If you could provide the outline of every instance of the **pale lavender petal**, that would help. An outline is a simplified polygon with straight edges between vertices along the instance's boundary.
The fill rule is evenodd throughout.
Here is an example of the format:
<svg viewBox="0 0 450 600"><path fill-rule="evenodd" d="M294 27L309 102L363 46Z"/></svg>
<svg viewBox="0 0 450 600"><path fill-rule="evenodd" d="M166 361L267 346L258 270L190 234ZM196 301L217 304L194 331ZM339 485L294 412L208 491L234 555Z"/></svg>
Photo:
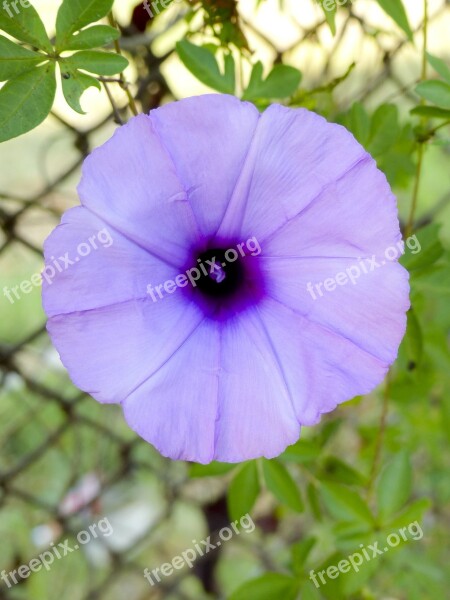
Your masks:
<svg viewBox="0 0 450 600"><path fill-rule="evenodd" d="M182 264L187 248L197 239L198 229L184 189L177 175L175 166L156 133L149 115L139 115L117 130L109 141L94 151L86 160L83 167L83 177L78 189L82 204L101 219L111 228L115 229L156 256L161 257L167 262L178 265Z"/></svg>
<svg viewBox="0 0 450 600"><path fill-rule="evenodd" d="M367 154L348 131L341 126L327 123L322 117L304 109L293 110L279 105L272 105L261 115L245 164L219 231L221 235L236 234L237 227L246 235L251 235L263 240L301 212L331 184L343 176L358 163L366 158Z"/></svg>
<svg viewBox="0 0 450 600"><path fill-rule="evenodd" d="M43 302L45 311L49 317L66 313L104 307L136 299L150 298L147 294L147 285L164 283L178 274L178 269L157 258L125 237L116 230L110 228L100 219L84 207L75 207L65 213L59 226L55 228L45 242L44 251L46 265L43 281Z"/></svg>
<svg viewBox="0 0 450 600"><path fill-rule="evenodd" d="M151 112L152 122L171 158L178 174L186 189L189 200L203 235L211 235L215 234L222 219L239 176L259 119L259 114L254 105L240 101L232 96L214 94L191 98L167 105Z"/></svg>

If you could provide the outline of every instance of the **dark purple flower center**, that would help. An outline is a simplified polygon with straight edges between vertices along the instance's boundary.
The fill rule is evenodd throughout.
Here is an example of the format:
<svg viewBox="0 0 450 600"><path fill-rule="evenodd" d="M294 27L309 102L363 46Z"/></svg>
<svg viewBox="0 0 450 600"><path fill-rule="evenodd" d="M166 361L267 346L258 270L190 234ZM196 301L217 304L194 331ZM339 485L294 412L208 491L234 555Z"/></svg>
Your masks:
<svg viewBox="0 0 450 600"><path fill-rule="evenodd" d="M197 282L198 291L204 295L211 298L224 299L231 296L237 292L243 283L244 279L244 268L242 262L242 257L230 252L226 255L227 251L219 248L214 248L200 253L196 262L204 267L201 278ZM236 259L230 263L230 258ZM208 275L203 274L205 269Z"/></svg>
<svg viewBox="0 0 450 600"><path fill-rule="evenodd" d="M265 291L264 278L261 269L261 263L254 247L248 247L237 240L210 239L192 250L192 258L186 269L187 275L196 281L184 288L185 293L204 310L208 316L217 320L225 320L256 304L263 296Z"/></svg>

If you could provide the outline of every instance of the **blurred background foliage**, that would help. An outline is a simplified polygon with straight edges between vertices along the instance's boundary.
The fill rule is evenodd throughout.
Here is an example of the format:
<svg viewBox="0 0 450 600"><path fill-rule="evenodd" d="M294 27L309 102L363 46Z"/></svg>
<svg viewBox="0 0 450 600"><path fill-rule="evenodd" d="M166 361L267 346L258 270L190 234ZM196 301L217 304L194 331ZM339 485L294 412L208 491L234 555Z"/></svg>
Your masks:
<svg viewBox="0 0 450 600"><path fill-rule="evenodd" d="M450 134L449 1L439 0L326 0L213 0L161 2L153 5L153 16L133 0L68 0L37 0L10 16L4 4L0 11L0 79L5 82L0 92L0 250L1 289L17 286L42 270L42 243L65 209L77 203L76 187L83 158L135 112L146 111L177 98L214 91L235 94L263 108L275 100L294 107L306 107L348 127L378 162L396 192L404 236L417 235L422 251L401 258L411 274L412 301L407 334L386 382L369 396L356 398L325 417L319 426L303 429L301 440L273 461L260 460L238 465L198 465L167 461L126 427L119 406L100 406L73 387L46 335L39 285L31 284L11 303L3 292L0 298L0 567L8 572L27 562L54 543L69 538L73 546L76 533L107 515L115 531L111 537L97 540L10 588L1 581L0 598L36 600L220 598L239 600L441 599L449 597L450 417L449 303L450 293ZM143 574L174 557L249 511L258 527L249 535L240 534L195 564L150 587ZM423 539L402 541L398 547L317 589L309 578L310 570L320 571L367 546L416 520L423 526Z"/></svg>

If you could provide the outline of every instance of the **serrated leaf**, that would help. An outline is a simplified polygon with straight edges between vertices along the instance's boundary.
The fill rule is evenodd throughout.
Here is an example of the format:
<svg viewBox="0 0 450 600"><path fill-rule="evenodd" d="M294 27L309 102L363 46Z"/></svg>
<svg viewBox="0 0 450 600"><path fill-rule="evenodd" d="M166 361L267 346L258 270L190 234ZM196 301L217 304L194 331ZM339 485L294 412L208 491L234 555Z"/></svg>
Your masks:
<svg viewBox="0 0 450 600"><path fill-rule="evenodd" d="M6 83L0 91L0 142L16 137L31 130L39 125L44 120L51 110L56 92L55 63L51 62L46 65L35 68Z"/></svg>
<svg viewBox="0 0 450 600"><path fill-rule="evenodd" d="M278 500L283 504L298 512L302 512L304 508L303 502L297 485L284 465L276 459L269 460L263 459L263 471L265 480L267 487Z"/></svg>
<svg viewBox="0 0 450 600"><path fill-rule="evenodd" d="M242 516L250 512L258 496L260 489L258 477L257 465L255 461L251 461L243 466L232 480L229 486L227 496L228 509L231 520L240 520Z"/></svg>
<svg viewBox="0 0 450 600"><path fill-rule="evenodd" d="M328 482L322 482L321 487L322 497L328 510L334 518L346 521L362 521L368 523L373 523L373 517L366 503L358 493L351 489L341 484Z"/></svg>
<svg viewBox="0 0 450 600"><path fill-rule="evenodd" d="M103 76L110 76L121 73L129 64L127 59L122 56L115 53L98 51L91 51L87 50L78 52L64 59L65 64L74 69L82 69Z"/></svg>
<svg viewBox="0 0 450 600"><path fill-rule="evenodd" d="M99 48L109 44L120 37L120 34L118 30L112 27L105 25L96 25L83 30L78 33L71 36L68 41L65 47L65 50L85 50L93 48Z"/></svg>
<svg viewBox="0 0 450 600"><path fill-rule="evenodd" d="M400 451L390 463L383 470L377 484L376 491L378 507L378 512L381 519L385 519L399 511L405 504L410 496L412 488L412 470L409 455L406 451Z"/></svg>
<svg viewBox="0 0 450 600"><path fill-rule="evenodd" d="M410 25L408 19L402 0L376 0L381 7L396 23L407 35L409 40L412 41L413 37L413 33Z"/></svg>
<svg viewBox="0 0 450 600"><path fill-rule="evenodd" d="M446 83L450 84L450 67L441 59L427 52L427 59L430 64L434 69L442 78Z"/></svg>
<svg viewBox="0 0 450 600"><path fill-rule="evenodd" d="M245 583L229 597L229 600L277 600L281 598L284 600L295 600L298 594L299 588L299 582L291 576L277 573L267 573L261 576Z"/></svg>
<svg viewBox="0 0 450 600"><path fill-rule="evenodd" d="M6 4L2 3L0 6L0 29L17 39L50 53L54 50L46 32L45 27L38 13L32 5L26 8L21 8L18 13L9 5L9 12L5 9Z"/></svg>
<svg viewBox="0 0 450 600"><path fill-rule="evenodd" d="M236 469L237 465L232 463L224 463L213 461L208 464L203 464L195 463L190 466L189 471L189 475L191 478L204 477L211 477L224 475L234 469Z"/></svg>
<svg viewBox="0 0 450 600"><path fill-rule="evenodd" d="M67 102L72 109L81 114L86 114L80 104L80 100L83 93L90 87L95 87L100 90L101 86L98 80L77 70L72 68L63 62L60 63L61 72L61 78L63 94Z"/></svg>
<svg viewBox="0 0 450 600"><path fill-rule="evenodd" d="M181 40L176 46L178 54L185 67L200 81L211 88L223 93L234 94L235 88L235 80L231 81L231 66L229 62L225 75L221 73L216 58L209 50L191 43L187 40Z"/></svg>
<svg viewBox="0 0 450 600"><path fill-rule="evenodd" d="M250 100L280 98L284 98L293 94L297 89L300 83L302 75L300 71L287 65L275 65L275 66L264 81L262 77L263 73L263 66L259 60L253 67L250 79L249 84L243 95L243 100Z"/></svg>
<svg viewBox="0 0 450 600"><path fill-rule="evenodd" d="M64 50L72 34L80 30L84 27L99 20L104 17L111 11L114 0L64 0L58 11L56 22L56 45L58 50Z"/></svg>
<svg viewBox="0 0 450 600"><path fill-rule="evenodd" d="M4 81L16 77L29 70L48 59L43 55L25 48L13 42L4 36L0 36L0 81Z"/></svg>
<svg viewBox="0 0 450 600"><path fill-rule="evenodd" d="M442 108L450 109L450 85L445 82L437 80L432 80L419 83L416 87L415 90L418 95L423 98Z"/></svg>
<svg viewBox="0 0 450 600"><path fill-rule="evenodd" d="M417 106L410 111L410 114L418 116L426 117L431 118L438 118L443 119L450 120L450 110L432 106Z"/></svg>

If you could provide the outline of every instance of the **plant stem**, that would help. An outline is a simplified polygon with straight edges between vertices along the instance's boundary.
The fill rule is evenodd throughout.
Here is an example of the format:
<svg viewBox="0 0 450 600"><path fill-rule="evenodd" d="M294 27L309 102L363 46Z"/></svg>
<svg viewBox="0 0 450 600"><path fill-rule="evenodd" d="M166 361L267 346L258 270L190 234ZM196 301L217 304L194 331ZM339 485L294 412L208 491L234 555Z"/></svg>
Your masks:
<svg viewBox="0 0 450 600"><path fill-rule="evenodd" d="M410 213L405 231L405 238L408 238L412 234L414 227L415 214L417 209L422 171L424 152L424 147L425 141L419 140L418 155L418 159ZM423 0L424 11L423 30L423 45L422 58L421 81L427 80L427 56L428 34L428 0ZM422 118L422 124L426 124L426 119ZM425 104L425 100L421 99L421 105Z"/></svg>
<svg viewBox="0 0 450 600"><path fill-rule="evenodd" d="M119 83L121 87L125 92L127 96L129 105L132 112L136 117L139 113L134 98L124 77L124 73L121 73ZM117 23L111 10L108 16L108 19L111 26L118 29ZM120 45L118 40L114 40L114 46L115 50L118 55L122 55Z"/></svg>

